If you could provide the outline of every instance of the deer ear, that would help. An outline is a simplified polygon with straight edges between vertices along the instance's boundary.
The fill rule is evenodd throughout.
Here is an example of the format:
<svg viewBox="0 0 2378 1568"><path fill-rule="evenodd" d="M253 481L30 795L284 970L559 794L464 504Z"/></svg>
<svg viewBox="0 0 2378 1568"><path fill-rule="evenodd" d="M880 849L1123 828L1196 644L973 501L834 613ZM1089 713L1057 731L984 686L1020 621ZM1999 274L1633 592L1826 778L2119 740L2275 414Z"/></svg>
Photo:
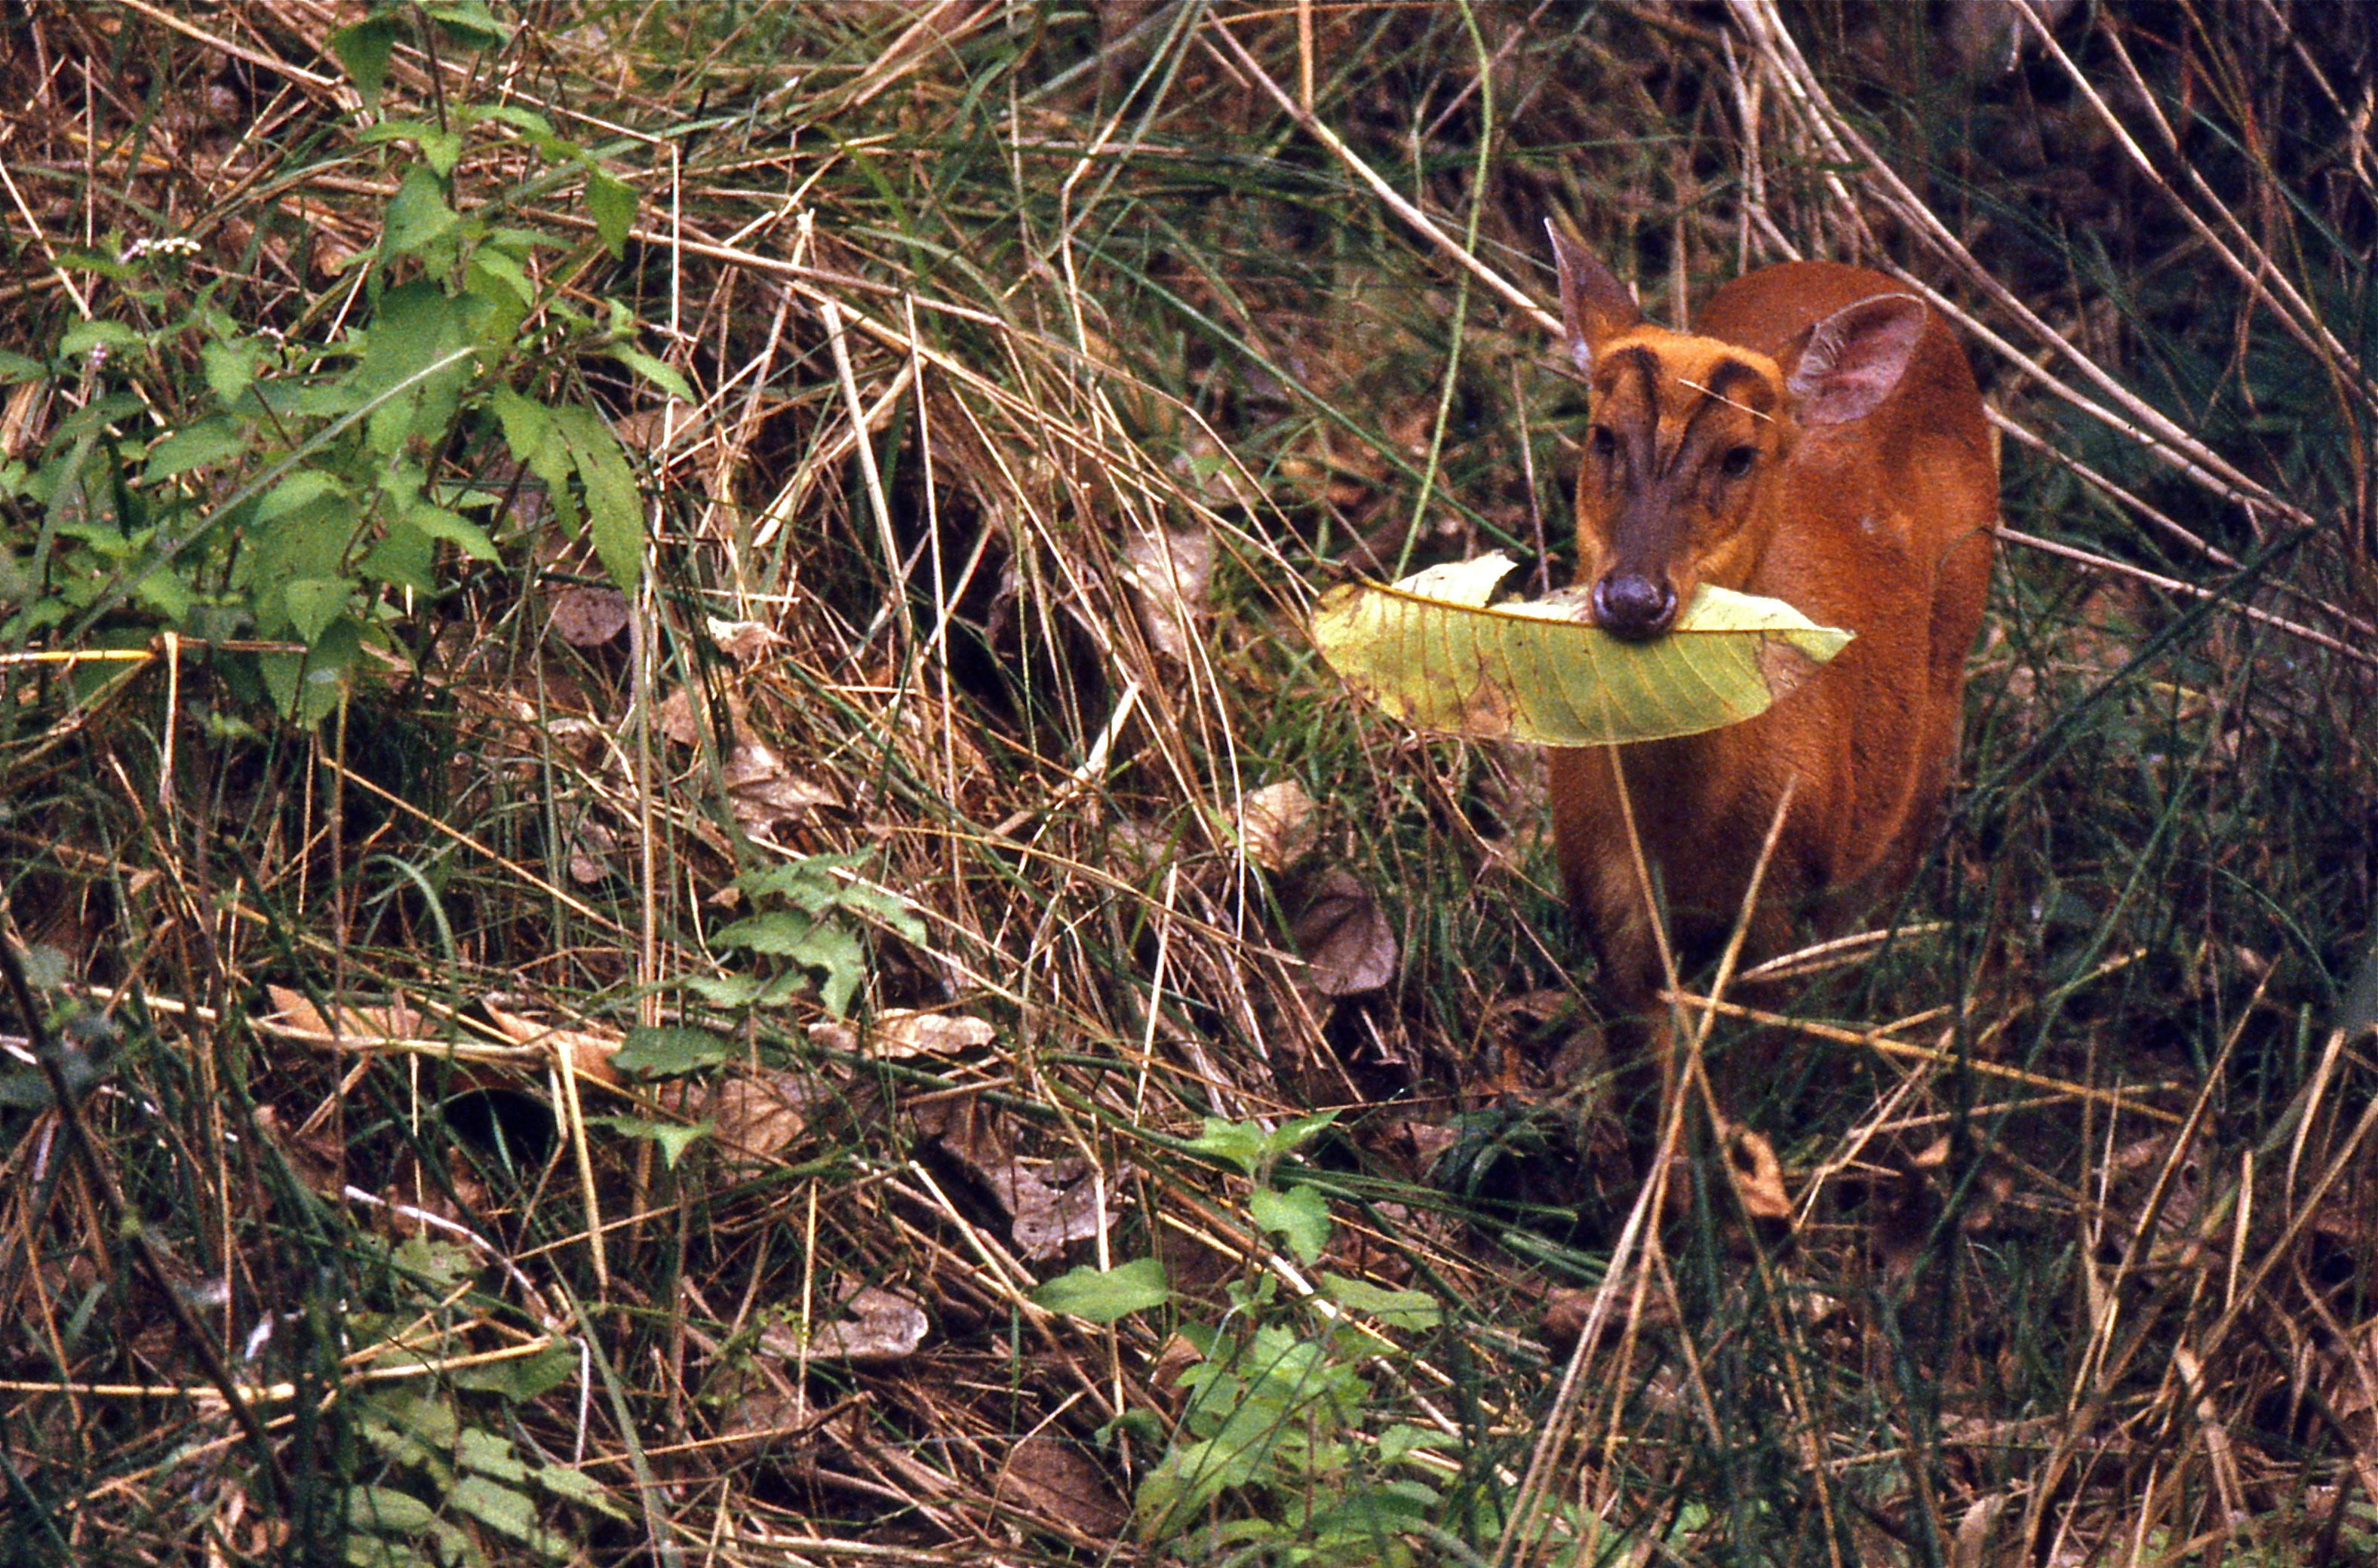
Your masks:
<svg viewBox="0 0 2378 1568"><path fill-rule="evenodd" d="M1549 218L1544 223L1555 256L1567 349L1579 371L1589 375L1598 346L1642 323L1643 317L1627 291L1599 259L1567 238Z"/></svg>
<svg viewBox="0 0 2378 1568"><path fill-rule="evenodd" d="M1810 426L1846 423L1869 413L1897 386L1910 364L1920 341L1926 316L1924 305L1910 295L1882 295L1860 301L1815 324L1785 383L1800 424Z"/></svg>

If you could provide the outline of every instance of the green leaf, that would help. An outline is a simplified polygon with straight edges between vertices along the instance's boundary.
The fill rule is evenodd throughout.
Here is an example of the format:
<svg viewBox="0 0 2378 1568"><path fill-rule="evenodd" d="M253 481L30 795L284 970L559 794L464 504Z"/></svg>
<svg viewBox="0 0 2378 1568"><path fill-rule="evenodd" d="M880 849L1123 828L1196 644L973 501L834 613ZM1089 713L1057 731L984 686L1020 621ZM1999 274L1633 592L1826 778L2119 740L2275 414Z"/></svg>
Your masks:
<svg viewBox="0 0 2378 1568"><path fill-rule="evenodd" d="M425 6L427 15L451 42L462 47L476 50L500 49L510 36L493 16L483 0L441 0Z"/></svg>
<svg viewBox="0 0 2378 1568"><path fill-rule="evenodd" d="M585 494L588 524L597 556L623 592L632 592L642 574L644 531L642 502L632 470L615 435L592 410L574 406L551 410L554 432L565 442Z"/></svg>
<svg viewBox="0 0 2378 1568"><path fill-rule="evenodd" d="M461 221L447 203L442 178L425 167L416 165L407 169L398 189L386 209L381 246L384 257L415 255L453 235Z"/></svg>
<svg viewBox="0 0 2378 1568"><path fill-rule="evenodd" d="M514 1404L531 1403L573 1378L580 1369L580 1358L569 1341L557 1339L534 1354L458 1367L448 1375L457 1390L495 1394Z"/></svg>
<svg viewBox="0 0 2378 1568"><path fill-rule="evenodd" d="M407 1493L386 1487L365 1485L349 1488L346 1494L346 1518L349 1527L411 1537L426 1529L436 1512L428 1504Z"/></svg>
<svg viewBox="0 0 2378 1568"><path fill-rule="evenodd" d="M0 385L8 385L39 378L47 373L47 367L38 361L10 351L0 350Z"/></svg>
<svg viewBox="0 0 2378 1568"><path fill-rule="evenodd" d="M562 1499L592 1509L616 1520L625 1521L629 1516L605 1486L572 1466L558 1462L536 1466L530 1477L534 1483Z"/></svg>
<svg viewBox="0 0 2378 1568"><path fill-rule="evenodd" d="M587 205L601 241L616 259L624 257L624 247L637 205L634 188L591 162L587 165L585 193Z"/></svg>
<svg viewBox="0 0 2378 1568"><path fill-rule="evenodd" d="M111 353L139 350L145 342L141 335L123 324L106 320L82 320L68 328L60 339L58 356L63 359L80 358L98 347Z"/></svg>
<svg viewBox="0 0 2378 1568"><path fill-rule="evenodd" d="M266 525L329 498L344 498L349 493L342 479L330 473L313 469L301 469L278 483L258 501L252 522L256 525Z"/></svg>
<svg viewBox="0 0 2378 1568"><path fill-rule="evenodd" d="M820 1001L832 1016L842 1017L864 973L864 951L855 934L825 919L773 911L733 923L713 934L714 944L785 957L807 970L821 971Z"/></svg>
<svg viewBox="0 0 2378 1568"><path fill-rule="evenodd" d="M671 397L686 402L697 401L691 387L675 368L657 359L625 344L615 344L604 351Z"/></svg>
<svg viewBox="0 0 2378 1568"><path fill-rule="evenodd" d="M244 341L209 341L200 346L202 372L210 390L227 409L236 404L254 382L258 362L257 346Z"/></svg>
<svg viewBox="0 0 2378 1568"><path fill-rule="evenodd" d="M327 44L361 94L366 109L375 112L387 75L388 66L398 34L398 24L392 16L381 15L331 32Z"/></svg>
<svg viewBox="0 0 2378 1568"><path fill-rule="evenodd" d="M462 389L472 374L470 344L462 305L433 283L418 281L387 291L373 317L352 379L355 389L377 404L366 417L367 437L373 450L384 456L397 455L409 437L428 441L442 439L456 414Z"/></svg>
<svg viewBox="0 0 2378 1568"><path fill-rule="evenodd" d="M1327 1204L1317 1190L1304 1185L1283 1191L1261 1187L1252 1193L1249 1202L1250 1216L1267 1232L1282 1235L1296 1256L1308 1264L1319 1260L1332 1228Z"/></svg>
<svg viewBox="0 0 2378 1568"><path fill-rule="evenodd" d="M402 513L402 521L430 539L456 545L464 554L475 559L492 562L500 558L496 543L478 525L457 513L417 498L407 501Z"/></svg>
<svg viewBox="0 0 2378 1568"><path fill-rule="evenodd" d="M1335 1111L1318 1113L1293 1119L1270 1131L1253 1122L1235 1123L1207 1117L1201 1133L1187 1145L1193 1150L1226 1161L1251 1177L1260 1175L1280 1157L1295 1150L1336 1119Z"/></svg>
<svg viewBox="0 0 2378 1568"><path fill-rule="evenodd" d="M367 581L386 583L423 593L434 593L438 587L434 568L434 548L432 541L406 520L395 521L355 565L358 577Z"/></svg>
<svg viewBox="0 0 2378 1568"><path fill-rule="evenodd" d="M1047 1282L1033 1292L1033 1301L1046 1310L1077 1317L1095 1323L1110 1323L1130 1313L1160 1306L1172 1298L1161 1260L1151 1255L1102 1271L1086 1266L1075 1268Z"/></svg>
<svg viewBox="0 0 2378 1568"><path fill-rule="evenodd" d="M637 1026L627 1031L623 1044L611 1059L613 1069L626 1075L653 1078L680 1075L716 1067L728 1059L736 1048L727 1041L707 1030L683 1025Z"/></svg>
<svg viewBox="0 0 2378 1568"><path fill-rule="evenodd" d="M462 1475L447 1495L447 1505L512 1538L534 1544L543 1534L533 1502L525 1492L498 1483L481 1475Z"/></svg>
<svg viewBox="0 0 2378 1568"><path fill-rule="evenodd" d="M1419 1291L1391 1289L1332 1272L1323 1271L1320 1277L1322 1294L1343 1307L1363 1313L1392 1327L1418 1330L1435 1326L1442 1320L1442 1310L1433 1297Z"/></svg>
<svg viewBox="0 0 2378 1568"><path fill-rule="evenodd" d="M693 1124L618 1116L594 1116L586 1119L590 1124L603 1126L624 1136L649 1140L660 1148L667 1168L674 1170L686 1151L702 1139L715 1132L715 1122L708 1119Z"/></svg>
<svg viewBox="0 0 2378 1568"><path fill-rule="evenodd" d="M488 1476L496 1480L523 1483L529 1479L530 1466L519 1457L509 1440L478 1427L466 1427L460 1430L456 1457L458 1464L465 1469Z"/></svg>
<svg viewBox="0 0 2378 1568"><path fill-rule="evenodd" d="M1646 642L1627 642L1591 624L1579 595L1488 607L1495 586L1512 569L1508 557L1494 555L1419 573L1393 586L1349 584L1325 594L1310 627L1315 647L1353 693L1416 729L1559 746L1627 743L1699 733L1754 716L1797 686L1850 641L1850 632L1817 626L1783 602L1704 587L1692 600L1668 635Z"/></svg>
<svg viewBox="0 0 2378 1568"><path fill-rule="evenodd" d="M282 592L290 623L300 639L310 646L319 639L324 630L345 612L354 585L346 580L297 579L287 583Z"/></svg>
<svg viewBox="0 0 2378 1568"><path fill-rule="evenodd" d="M204 418L160 439L150 449L142 474L144 481L157 481L242 455L247 449L244 431L238 424L223 417Z"/></svg>

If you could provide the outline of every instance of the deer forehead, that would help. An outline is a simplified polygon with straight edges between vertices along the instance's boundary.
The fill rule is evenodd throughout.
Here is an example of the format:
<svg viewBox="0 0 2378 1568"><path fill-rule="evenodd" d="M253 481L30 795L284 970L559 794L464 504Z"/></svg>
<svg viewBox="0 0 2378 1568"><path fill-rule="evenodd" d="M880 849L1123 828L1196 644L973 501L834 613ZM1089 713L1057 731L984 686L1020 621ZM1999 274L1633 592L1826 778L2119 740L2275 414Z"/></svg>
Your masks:
<svg viewBox="0 0 2378 1568"><path fill-rule="evenodd" d="M1652 418L1661 449L1672 450L1697 421L1756 427L1771 425L1786 404L1781 368L1764 353L1711 339L1648 327L1609 341L1598 350L1591 386L1593 407L1606 417Z"/></svg>

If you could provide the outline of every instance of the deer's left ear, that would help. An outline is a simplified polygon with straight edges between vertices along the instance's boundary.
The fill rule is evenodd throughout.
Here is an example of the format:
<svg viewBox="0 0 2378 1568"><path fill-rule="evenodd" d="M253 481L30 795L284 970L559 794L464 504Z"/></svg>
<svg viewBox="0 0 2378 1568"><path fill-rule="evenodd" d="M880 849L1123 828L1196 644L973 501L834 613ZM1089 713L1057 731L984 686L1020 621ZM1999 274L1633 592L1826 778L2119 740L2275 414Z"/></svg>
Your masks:
<svg viewBox="0 0 2378 1568"><path fill-rule="evenodd" d="M1856 303L1815 324L1785 383L1800 424L1810 426L1840 424L1860 418L1877 407L1900 382L1915 354L1925 323L1925 305L1911 295L1882 295Z"/></svg>
<svg viewBox="0 0 2378 1568"><path fill-rule="evenodd" d="M1610 340L1642 324L1642 313L1623 285L1596 257L1569 241L1550 218L1544 223L1555 256L1567 349L1580 374L1590 374L1596 352Z"/></svg>

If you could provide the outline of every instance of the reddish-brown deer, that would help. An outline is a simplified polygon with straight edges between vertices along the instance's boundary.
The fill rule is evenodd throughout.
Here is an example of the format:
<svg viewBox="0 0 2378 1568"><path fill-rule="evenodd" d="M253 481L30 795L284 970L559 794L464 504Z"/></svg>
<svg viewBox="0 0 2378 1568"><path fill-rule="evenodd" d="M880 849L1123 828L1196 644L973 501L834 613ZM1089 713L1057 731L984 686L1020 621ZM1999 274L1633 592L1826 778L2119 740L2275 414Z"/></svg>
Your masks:
<svg viewBox="0 0 2378 1568"><path fill-rule="evenodd" d="M1590 415L1576 492L1577 575L1601 627L1627 640L1662 637L1698 588L1709 584L1776 598L1856 636L1836 658L1757 719L1685 738L1551 753L1550 774L1556 851L1569 902L1587 931L1620 1021L1610 1035L1626 1087L1640 1097L1656 1071L1663 1107L1676 1092L1654 897L1679 953L1706 952L1733 928L1778 808L1785 812L1747 930L1747 953L1778 952L1798 910L1830 925L1904 886L1931 841L1958 748L1965 664L1983 611L1998 526L1996 448L1969 365L1944 322L1887 276L1845 265L1805 261L1756 269L1718 290L1686 334L1650 324L1609 269L1554 232L1567 346L1588 386ZM1641 1106L1627 1111L1643 1146Z"/></svg>

